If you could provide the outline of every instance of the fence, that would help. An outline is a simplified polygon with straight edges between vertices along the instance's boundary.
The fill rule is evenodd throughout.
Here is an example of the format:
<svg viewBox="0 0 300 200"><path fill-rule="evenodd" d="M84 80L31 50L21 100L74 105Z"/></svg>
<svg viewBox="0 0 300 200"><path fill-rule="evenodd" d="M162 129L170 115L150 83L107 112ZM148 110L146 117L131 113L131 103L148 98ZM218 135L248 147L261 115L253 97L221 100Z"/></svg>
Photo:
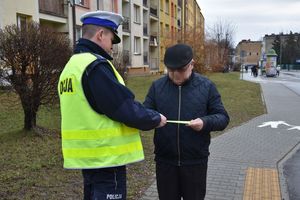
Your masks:
<svg viewBox="0 0 300 200"><path fill-rule="evenodd" d="M300 70L300 64L281 64L281 69L290 70Z"/></svg>

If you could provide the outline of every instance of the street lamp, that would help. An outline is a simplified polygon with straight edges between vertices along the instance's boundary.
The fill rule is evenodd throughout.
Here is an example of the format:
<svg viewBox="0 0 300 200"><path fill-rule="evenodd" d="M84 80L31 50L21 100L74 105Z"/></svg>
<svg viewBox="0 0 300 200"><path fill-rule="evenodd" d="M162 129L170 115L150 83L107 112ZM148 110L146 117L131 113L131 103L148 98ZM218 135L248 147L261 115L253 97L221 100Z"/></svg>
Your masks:
<svg viewBox="0 0 300 200"><path fill-rule="evenodd" d="M73 40L73 45L75 49L76 41L76 11L75 13L76 9L75 9L76 7L75 0L68 0L67 3L70 4L72 11L72 24Z"/></svg>

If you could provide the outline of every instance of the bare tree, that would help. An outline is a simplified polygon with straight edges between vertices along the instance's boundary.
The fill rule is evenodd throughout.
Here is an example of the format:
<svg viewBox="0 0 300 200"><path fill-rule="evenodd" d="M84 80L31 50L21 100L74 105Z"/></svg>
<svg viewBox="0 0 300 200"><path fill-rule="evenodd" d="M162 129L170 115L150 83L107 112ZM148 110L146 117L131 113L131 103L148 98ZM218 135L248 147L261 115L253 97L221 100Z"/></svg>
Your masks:
<svg viewBox="0 0 300 200"><path fill-rule="evenodd" d="M120 47L117 45L114 46L113 55L113 60L112 62L114 66L119 73L121 75L125 82L127 81L127 66L129 65L130 61L130 57L129 53L123 53L127 51L122 51Z"/></svg>
<svg viewBox="0 0 300 200"><path fill-rule="evenodd" d="M4 29L0 29L0 68L2 72L0 76L8 81L11 85L14 92L16 92L20 99L24 113L24 129L29 130L36 126L36 115L40 106L51 103L57 96L57 84L59 76L71 54L70 42L66 35L59 34L50 29L45 27L40 27L39 23L31 22L20 28L15 25L6 26Z"/></svg>
<svg viewBox="0 0 300 200"><path fill-rule="evenodd" d="M210 27L207 28L208 31L206 39L206 45L208 45L212 47L215 46L217 47L216 52L215 51L216 56L212 56L217 58L217 60L212 63L207 63L212 69L214 71L222 71L224 66L228 66L230 62L230 53L233 48L234 41L233 40L235 30L235 26L232 23L225 21L220 20L214 24L212 28ZM206 52L206 56L207 54L211 55L212 52L208 53L209 52Z"/></svg>
<svg viewBox="0 0 300 200"><path fill-rule="evenodd" d="M194 55L195 64L194 65L194 70L199 73L204 73L208 70L205 68L204 61L205 56L204 53L204 28L203 26L202 28L200 23L193 27L193 28L188 25L186 25L186 29L184 33L182 34L182 38L178 38L178 41L187 44L192 47Z"/></svg>

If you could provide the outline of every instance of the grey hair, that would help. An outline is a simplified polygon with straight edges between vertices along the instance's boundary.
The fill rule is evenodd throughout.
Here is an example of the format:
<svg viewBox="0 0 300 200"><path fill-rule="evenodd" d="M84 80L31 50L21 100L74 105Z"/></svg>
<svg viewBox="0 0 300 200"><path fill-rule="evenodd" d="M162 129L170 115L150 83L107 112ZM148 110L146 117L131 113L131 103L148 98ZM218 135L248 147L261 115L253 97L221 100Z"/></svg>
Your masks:
<svg viewBox="0 0 300 200"><path fill-rule="evenodd" d="M86 39L90 39L101 29L105 31L103 32L107 33L108 30L106 28L99 26L88 24L87 24L83 26L82 29L82 37Z"/></svg>

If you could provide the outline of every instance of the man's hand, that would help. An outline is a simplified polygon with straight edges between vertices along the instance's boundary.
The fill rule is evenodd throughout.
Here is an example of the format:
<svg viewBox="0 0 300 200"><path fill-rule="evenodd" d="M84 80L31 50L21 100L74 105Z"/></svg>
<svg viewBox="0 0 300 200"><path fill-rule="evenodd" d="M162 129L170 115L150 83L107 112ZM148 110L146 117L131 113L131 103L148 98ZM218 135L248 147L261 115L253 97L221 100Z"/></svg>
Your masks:
<svg viewBox="0 0 300 200"><path fill-rule="evenodd" d="M161 118L160 124L157 126L157 128L162 127L165 125L166 125L167 121L166 117L164 115L160 114Z"/></svg>
<svg viewBox="0 0 300 200"><path fill-rule="evenodd" d="M188 126L195 130L195 131L199 131L202 130L203 126L203 122L200 118L196 118L198 119L191 120L189 124L186 126Z"/></svg>

